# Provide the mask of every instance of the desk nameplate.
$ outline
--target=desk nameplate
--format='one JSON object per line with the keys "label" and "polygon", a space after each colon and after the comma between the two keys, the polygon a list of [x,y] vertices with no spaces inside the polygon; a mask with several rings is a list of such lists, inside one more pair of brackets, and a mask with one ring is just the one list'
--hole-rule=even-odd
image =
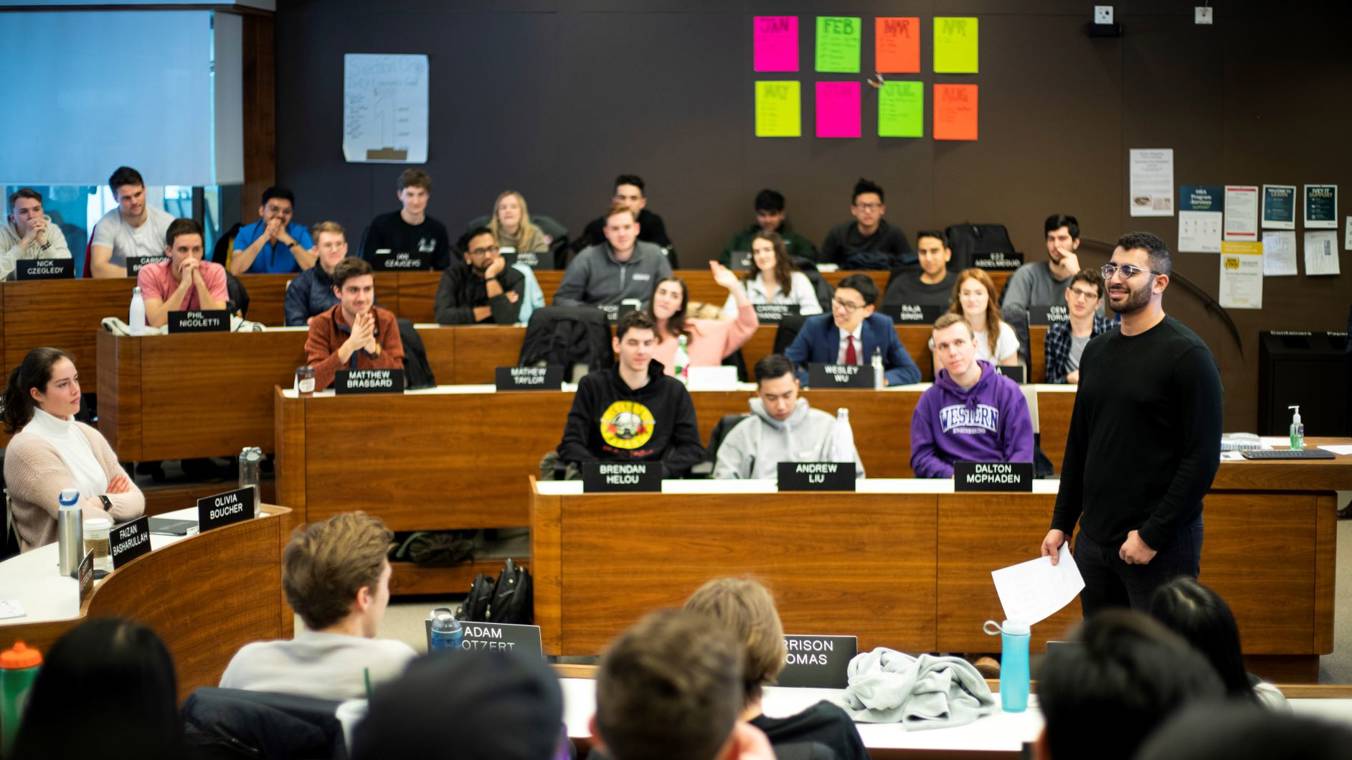
{"label": "desk nameplate", "polygon": [[856,467],[854,462],[778,462],[778,489],[782,491],[856,491]]}
{"label": "desk nameplate", "polygon": [[143,516],[129,523],[112,528],[109,535],[112,564],[115,570],[130,561],[151,551],[149,517]]}
{"label": "desk nameplate", "polygon": [[986,463],[960,461],[954,463],[954,487],[956,492],[1032,492],[1034,477],[1032,462],[1008,462]]}
{"label": "desk nameplate", "polygon": [[227,309],[219,310],[202,310],[170,311],[168,315],[168,330],[169,334],[203,332],[230,332],[230,316]]}
{"label": "desk nameplate", "polygon": [[255,486],[248,486],[243,488],[197,499],[199,534],[213,529],[245,521],[254,518]]}
{"label": "desk nameplate", "polygon": [[603,492],[661,492],[662,466],[660,462],[586,462],[582,464],[583,482],[584,493]]}
{"label": "desk nameplate", "polygon": [[777,681],[777,686],[844,689],[848,684],[848,668],[850,660],[856,656],[858,648],[857,636],[823,635],[794,635],[786,634],[784,638],[786,647],[786,661]]}

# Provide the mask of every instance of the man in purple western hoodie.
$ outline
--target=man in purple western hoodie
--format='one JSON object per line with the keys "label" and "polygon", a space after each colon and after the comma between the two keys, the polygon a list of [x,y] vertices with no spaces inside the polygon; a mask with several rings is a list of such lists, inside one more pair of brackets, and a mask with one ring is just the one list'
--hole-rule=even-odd
{"label": "man in purple western hoodie", "polygon": [[939,370],[934,384],[921,396],[914,413],[911,426],[911,466],[918,478],[952,478],[954,473],[953,463],[957,461],[992,462],[1033,462],[1034,439],[1027,402],[1017,383],[1000,373],[990,363],[975,359],[976,347],[970,326],[960,314],[945,314],[933,326],[933,343],[936,355],[943,368]]}

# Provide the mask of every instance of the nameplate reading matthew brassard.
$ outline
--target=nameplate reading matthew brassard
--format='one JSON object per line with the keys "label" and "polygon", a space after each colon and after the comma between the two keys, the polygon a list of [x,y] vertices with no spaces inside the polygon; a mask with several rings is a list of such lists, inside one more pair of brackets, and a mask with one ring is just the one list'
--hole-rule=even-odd
{"label": "nameplate reading matthew brassard", "polygon": [[404,374],[403,369],[359,369],[355,370],[340,370],[336,372],[333,388],[336,395],[383,393],[402,393],[405,387]]}
{"label": "nameplate reading matthew brassard", "polygon": [[247,487],[198,499],[198,512],[199,534],[211,530],[254,518],[254,486]]}
{"label": "nameplate reading matthew brassard", "polygon": [[662,465],[657,462],[587,462],[582,465],[584,492],[660,492],[662,480]]}
{"label": "nameplate reading matthew brassard", "polygon": [[1011,462],[983,463],[959,461],[954,463],[954,487],[957,492],[1001,491],[1006,492],[1031,492],[1034,478],[1033,465],[1029,462]]}
{"label": "nameplate reading matthew brassard", "polygon": [[778,491],[856,491],[856,465],[852,462],[779,462],[778,467]]}
{"label": "nameplate reading matthew brassard", "polygon": [[495,372],[496,390],[501,391],[512,391],[561,390],[563,371],[563,365],[548,365],[544,367],[496,367]]}
{"label": "nameplate reading matthew brassard", "polygon": [[171,311],[168,315],[168,332],[172,334],[177,333],[210,332],[228,332],[230,328],[230,316],[226,309],[219,310],[205,310]]}

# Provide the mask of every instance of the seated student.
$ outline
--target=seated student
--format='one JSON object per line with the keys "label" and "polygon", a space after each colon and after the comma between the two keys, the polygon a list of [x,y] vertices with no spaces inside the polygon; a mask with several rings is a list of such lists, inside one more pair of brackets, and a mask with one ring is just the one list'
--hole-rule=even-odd
{"label": "seated student", "polygon": [[847,364],[869,366],[875,353],[881,353],[884,369],[884,385],[904,385],[919,382],[921,372],[901,344],[891,320],[874,313],[877,289],[871,278],[863,274],[854,274],[844,278],[838,283],[832,303],[832,314],[813,316],[806,320],[785,355],[799,367],[799,379],[805,382],[807,377],[806,363]]}
{"label": "seated student", "polygon": [[919,271],[911,267],[906,267],[892,271],[884,291],[883,302],[885,310],[891,311],[893,306],[907,305],[949,307],[956,276],[946,268],[951,256],[951,251],[944,231],[920,231],[917,236],[917,252]]}
{"label": "seated student", "polygon": [[[792,362],[782,355],[772,354],[761,358],[754,367],[758,396],[749,401],[751,415],[733,427],[719,446],[713,476],[717,479],[776,479],[780,461],[828,461],[832,459],[835,417],[827,412],[811,408],[807,400],[799,396],[801,387]],[[855,450],[853,458],[858,477],[864,477],[864,467]]]}
{"label": "seated student", "polygon": [[56,541],[60,490],[72,488],[78,490],[83,518],[108,517],[122,522],[144,514],[144,496],[119,464],[118,459],[103,436],[94,428],[73,418],[80,408],[81,387],[73,359],[61,349],[44,347],[30,350],[21,363],[10,372],[0,406],[5,432],[13,434],[4,455],[4,480],[11,502],[11,515],[22,552]]}
{"label": "seated student", "polygon": [[333,272],[338,263],[348,256],[348,245],[343,227],[334,221],[324,221],[312,226],[318,263],[291,280],[287,286],[285,300],[285,323],[289,326],[305,326],[318,314],[333,307],[339,300],[334,291]]}
{"label": "seated student", "polygon": [[630,206],[616,203],[605,216],[604,240],[581,251],[569,264],[553,299],[554,305],[573,306],[583,305],[616,306],[627,299],[641,304],[646,302],[658,280],[671,276],[672,270],[667,258],[655,244],[639,240],[640,226]]}
{"label": "seated student", "polygon": [[551,238],[532,223],[526,202],[521,193],[509,190],[502,193],[497,197],[488,226],[495,238],[497,245],[503,249],[510,249],[518,253],[544,253],[550,251]]}
{"label": "seated student", "polygon": [[693,403],[684,385],[665,374],[662,364],[652,358],[657,347],[656,326],[652,317],[643,310],[625,313],[618,321],[612,347],[619,359],[614,367],[586,374],[579,383],[557,451],[562,462],[573,465],[589,461],[656,461],[662,464],[665,477],[672,478],[684,476],[692,466],[704,458]]}
{"label": "seated student", "polygon": [[14,279],[17,263],[21,260],[58,259],[71,259],[71,254],[61,229],[43,212],[42,195],[36,191],[27,187],[16,190],[9,197],[9,224],[0,227],[0,280]]}
{"label": "seated student", "polygon": [[686,600],[683,610],[704,615],[734,635],[743,645],[743,701],[741,718],[765,733],[772,745],[818,743],[830,748],[838,760],[867,760],[868,754],[850,716],[839,706],[824,700],[790,716],[770,718],[762,710],[763,687],[773,683],[785,666],[786,654],[784,631],[773,599],[766,587],[754,579],[725,577],[707,581]]}
{"label": "seated student", "polygon": [[1294,714],[1289,711],[1277,712],[1240,704],[1208,703],[1183,710],[1151,735],[1135,756],[1136,760],[1346,760],[1352,756],[1352,729],[1343,719],[1333,720],[1312,710],[1310,714]]}
{"label": "seated student", "polygon": [[[817,299],[814,287],[805,274],[797,270],[792,258],[786,251],[784,238],[774,232],[756,232],[748,243],[753,255],[753,273],[745,282],[746,293],[751,304],[774,304],[797,305],[802,316],[809,316],[822,313],[821,305]],[[724,313],[730,318],[735,318],[737,313],[736,299],[731,293],[724,307]]]}
{"label": "seated student", "polygon": [[241,227],[234,239],[234,250],[229,260],[229,271],[236,276],[246,273],[293,273],[314,268],[317,255],[309,232],[301,225],[292,221],[295,203],[293,194],[289,189],[273,186],[263,192],[257,221]]}
{"label": "seated student", "polygon": [[97,222],[92,235],[90,249],[90,263],[93,276],[97,278],[126,278],[126,260],[128,256],[143,257],[162,257],[165,235],[174,217],[162,209],[147,204],[145,181],[135,169],[124,166],[114,171],[109,180],[109,186],[118,203],[118,208],[111,210]]}
{"label": "seated student", "polygon": [[[163,641],[149,628],[137,622],[119,618],[93,618],[64,633],[46,654],[27,699],[10,757],[21,758],[133,758],[148,760],[179,760],[186,756],[178,707],[177,679],[172,658]],[[72,699],[85,703],[76,719],[71,716]]]}
{"label": "seated student", "polygon": [[733,253],[749,252],[755,255],[754,240],[765,233],[778,235],[782,240],[782,247],[788,256],[810,262],[816,262],[817,251],[811,242],[793,230],[786,217],[784,195],[772,189],[763,189],[757,194],[754,204],[756,222],[735,235],[721,254],[718,261],[726,266],[731,266]]}
{"label": "seated student", "polygon": [[736,309],[734,320],[688,318],[687,309],[689,296],[685,281],[671,275],[656,282],[647,310],[657,326],[658,343],[653,352],[654,358],[662,364],[668,374],[675,374],[675,357],[681,335],[687,338],[686,350],[690,366],[719,366],[724,358],[736,352],[755,332],[759,324],[755,311],[735,273],[712,260],[709,264],[716,283],[727,289]]}
{"label": "seated student", "polygon": [[175,219],[169,226],[165,236],[164,260],[142,267],[137,274],[137,285],[140,289],[144,300],[147,324],[151,327],[167,326],[169,313],[173,311],[218,310],[225,309],[228,296],[226,272],[221,265],[203,260],[204,252],[202,228],[192,219]]}
{"label": "seated student", "polygon": [[1068,321],[1053,322],[1048,328],[1045,339],[1045,358],[1048,383],[1078,384],[1080,360],[1084,349],[1091,339],[1113,328],[1114,323],[1097,312],[1104,293],[1104,284],[1100,273],[1088,267],[1073,274],[1064,292],[1064,296],[1068,311]]}
{"label": "seated student", "polygon": [[402,205],[400,210],[376,216],[366,230],[360,247],[362,258],[374,263],[377,252],[420,254],[431,270],[441,271],[451,264],[451,247],[446,227],[443,223],[427,214],[427,207],[430,200],[431,180],[428,174],[418,169],[406,169],[398,177],[397,196]]}
{"label": "seated student", "polygon": [[883,188],[862,177],[855,185],[852,195],[851,213],[855,221],[839,225],[831,229],[821,247],[820,261],[834,263],[845,270],[893,270],[916,262],[916,256],[911,250],[905,234],[901,228],[892,226],[883,218],[886,213]]}
{"label": "seated student", "polygon": [[1107,610],[1085,620],[1072,636],[1072,644],[1047,650],[1036,691],[1045,726],[1033,746],[1036,760],[1067,760],[1073,758],[1094,758],[1098,760],[1129,760],[1155,729],[1188,705],[1224,699],[1224,686],[1205,658],[1176,635],[1141,613],[1125,610]]}
{"label": "seated student", "polygon": [[969,323],[960,316],[951,313],[941,316],[934,326],[932,341],[941,366],[932,385],[920,397],[911,421],[911,467],[919,478],[952,478],[955,461],[994,462],[1032,462],[1034,447],[1032,424],[1027,402],[1018,384],[997,371],[989,362],[977,359],[974,335]]}
{"label": "seated student", "polygon": [[307,364],[315,370],[316,390],[326,389],[333,382],[336,371],[343,369],[396,369],[402,367],[404,351],[395,316],[390,311],[374,305],[374,279],[370,265],[365,260],[349,257],[336,264],[332,275],[334,292],[340,303],[311,319],[305,346]]}
{"label": "seated student", "polygon": [[443,271],[435,298],[435,319],[440,324],[516,324],[523,299],[525,280],[520,272],[506,264],[506,260],[499,254],[499,246],[493,233],[488,227],[479,227],[466,233],[460,240],[464,262],[452,264]]}
{"label": "seated student", "polygon": [[563,719],[563,699],[557,675],[542,659],[521,656],[502,650],[468,650],[451,653],[436,653],[414,660],[402,676],[376,689],[365,718],[355,727],[350,760],[385,760],[389,758],[447,757],[488,758],[495,760],[545,760],[568,757]]}
{"label": "seated student", "polygon": [[[633,211],[638,240],[653,245],[659,249],[669,249],[673,246],[667,234],[663,220],[659,215],[646,208],[645,184],[641,177],[631,174],[622,174],[616,177],[614,184],[614,192],[611,200],[612,208],[620,205]],[[577,243],[579,247],[599,246],[610,237],[604,232],[609,223],[609,215],[592,220],[584,230]]]}
{"label": "seated student", "polygon": [[976,341],[976,358],[1000,365],[1014,366],[1019,364],[1018,350],[1019,342],[1012,327],[1001,318],[1001,312],[992,297],[995,289],[990,276],[982,269],[968,268],[957,275],[948,312],[964,317],[971,327]]}
{"label": "seated student", "polygon": [[1290,705],[1278,687],[1245,670],[1239,630],[1230,607],[1219,594],[1188,576],[1179,576],[1157,589],[1151,597],[1149,615],[1182,637],[1207,658],[1222,680],[1228,695],[1241,701],[1289,711]]}
{"label": "seated student", "polygon": [[394,537],[381,520],[359,511],[339,514],[295,531],[284,551],[282,586],[288,603],[304,623],[292,639],[248,643],[232,657],[221,678],[220,687],[303,696],[331,700],[343,700],[365,697],[367,673],[372,683],[383,683],[398,677],[417,653],[401,640],[375,638],[388,606],[391,569],[387,556]]}
{"label": "seated student", "polygon": [[1048,259],[1044,261],[1031,261],[1022,265],[1011,275],[1002,292],[1000,305],[1003,313],[1012,321],[1025,319],[1031,306],[1050,306],[1058,303],[1065,288],[1070,287],[1070,277],[1081,270],[1077,252],[1080,242],[1080,231],[1076,217],[1062,214],[1053,214],[1044,221],[1044,229]]}
{"label": "seated student", "polygon": [[707,616],[690,611],[662,610],[645,616],[611,643],[598,666],[595,687],[595,713],[591,720],[593,745],[611,760],[646,760],[650,758],[681,758],[685,760],[727,760],[775,757],[773,750],[763,731],[738,718],[744,702],[743,648],[732,633],[721,626],[710,625]]}

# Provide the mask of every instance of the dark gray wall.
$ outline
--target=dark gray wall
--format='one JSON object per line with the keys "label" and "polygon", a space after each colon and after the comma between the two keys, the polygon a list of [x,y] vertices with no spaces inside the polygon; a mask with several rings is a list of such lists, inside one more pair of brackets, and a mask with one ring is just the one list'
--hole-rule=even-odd
{"label": "dark gray wall", "polygon": [[[637,172],[648,181],[650,207],[663,215],[688,267],[717,253],[734,230],[750,221],[751,198],[760,187],[777,187],[789,197],[791,219],[810,238],[820,240],[830,225],[848,219],[849,188],[858,176],[871,177],[888,189],[888,218],[910,232],[967,220],[1004,222],[1021,250],[1034,257],[1044,255],[1041,224],[1047,213],[1076,213],[1086,239],[1110,242],[1127,229],[1147,229],[1175,242],[1177,219],[1141,220],[1127,216],[1127,150],[1134,147],[1173,147],[1177,184],[1336,182],[1352,193],[1352,154],[1342,142],[1349,110],[1342,97],[1352,72],[1345,32],[1350,14],[1342,3],[1214,2],[1216,25],[1194,27],[1191,1],[1116,2],[1121,39],[1090,39],[1084,31],[1093,3],[1065,0],[892,0],[888,2],[487,2],[291,0],[280,3],[277,18],[278,178],[296,190],[303,222],[330,216],[358,232],[373,214],[395,208],[394,181],[401,166],[345,164],[340,150],[342,57],[347,52],[427,53],[431,64],[431,144],[427,169],[435,179],[431,211],[454,229],[487,211],[500,189],[523,191],[533,212],[551,214],[576,231],[605,207],[616,172]],[[760,14],[800,14],[801,61],[812,67],[813,15],[864,16],[864,64],[872,63],[872,17],[914,14],[926,28],[934,15],[979,15],[981,73],[972,77],[920,75],[921,80],[980,84],[980,141],[956,143],[869,137],[876,129],[876,102],[865,87],[863,140],[754,139],[751,17]],[[1242,354],[1219,320],[1179,287],[1171,291],[1165,306],[1207,338],[1221,365],[1227,389],[1227,429],[1255,429],[1258,329],[1343,329],[1352,292],[1352,274],[1333,278],[1279,278],[1266,281],[1263,311],[1231,311],[1243,338]],[[1214,255],[1181,254],[1176,269],[1214,296],[1219,262]],[[809,72],[765,76],[803,81],[804,132],[812,134],[811,83],[823,77]],[[928,30],[922,39],[922,68],[928,72],[932,56]]]}

